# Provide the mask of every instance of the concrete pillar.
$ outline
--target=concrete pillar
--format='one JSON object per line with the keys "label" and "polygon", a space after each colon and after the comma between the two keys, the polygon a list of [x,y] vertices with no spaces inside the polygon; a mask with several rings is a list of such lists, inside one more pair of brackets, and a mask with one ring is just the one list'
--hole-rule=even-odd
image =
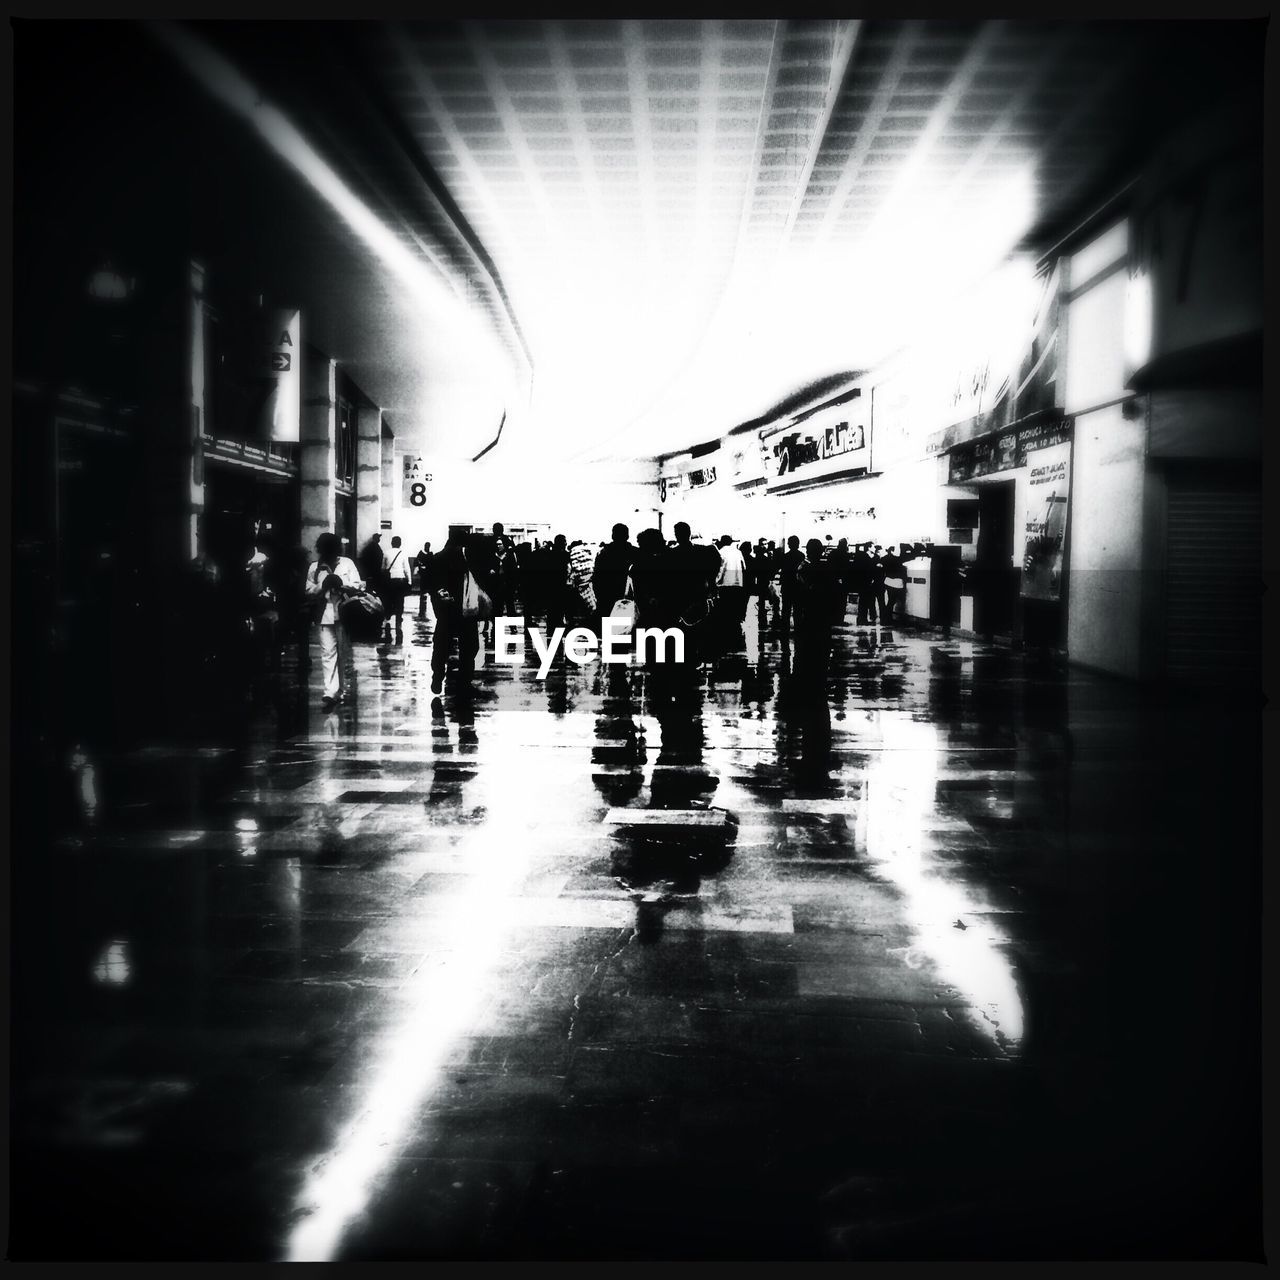
{"label": "concrete pillar", "polygon": [[199,519],[204,507],[203,452],[201,442],[205,404],[204,269],[198,264],[185,259],[169,261],[156,269],[161,281],[163,315],[139,340],[142,365],[149,370],[144,414],[145,482],[151,505],[149,524],[153,562],[160,569],[175,569],[188,563],[195,554]]}
{"label": "concrete pillar", "polygon": [[190,266],[190,295],[187,301],[189,358],[188,415],[189,448],[184,452],[183,471],[186,483],[186,514],[182,529],[182,559],[188,563],[197,553],[202,533],[204,506],[204,459],[202,438],[205,425],[206,401],[206,363],[205,272],[202,265],[192,262]]}
{"label": "concrete pillar", "polygon": [[381,514],[381,410],[361,406],[357,413],[355,496],[356,500],[356,548],[361,548],[380,530]]}
{"label": "concrete pillar", "polygon": [[384,422],[384,427],[381,442],[381,507],[383,519],[394,521],[396,508],[395,497],[395,441],[394,436]]}
{"label": "concrete pillar", "polygon": [[336,361],[308,350],[303,361],[302,404],[300,435],[301,539],[303,548],[310,553],[320,533],[335,531]]}

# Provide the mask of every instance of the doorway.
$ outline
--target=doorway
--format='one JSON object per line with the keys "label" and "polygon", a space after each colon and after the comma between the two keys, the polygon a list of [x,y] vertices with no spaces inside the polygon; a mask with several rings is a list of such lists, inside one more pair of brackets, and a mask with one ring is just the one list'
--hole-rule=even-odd
{"label": "doorway", "polygon": [[203,529],[206,550],[227,575],[237,575],[253,552],[255,536],[261,529],[269,532],[279,555],[296,546],[299,539],[299,501],[296,481],[246,469],[216,458],[207,465]]}
{"label": "doorway", "polygon": [[1014,539],[1015,481],[988,482],[978,486],[978,532],[974,570],[974,627],[983,636],[1013,636],[1014,630],[1020,570],[1013,565]]}
{"label": "doorway", "polygon": [[335,497],[335,531],[342,543],[342,554],[355,559],[359,549],[356,544],[355,498],[350,495],[339,493]]}

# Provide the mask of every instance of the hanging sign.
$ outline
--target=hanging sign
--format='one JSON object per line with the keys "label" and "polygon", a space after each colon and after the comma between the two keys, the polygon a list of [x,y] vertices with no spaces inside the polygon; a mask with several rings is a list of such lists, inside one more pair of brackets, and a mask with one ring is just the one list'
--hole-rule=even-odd
{"label": "hanging sign", "polygon": [[273,442],[296,443],[300,438],[300,311],[275,309],[267,314],[268,354],[263,375],[267,392],[262,409],[261,436]]}
{"label": "hanging sign", "polygon": [[402,455],[402,506],[413,508],[422,508],[426,506],[428,487],[432,481],[432,475],[427,469],[427,460],[422,456]]}

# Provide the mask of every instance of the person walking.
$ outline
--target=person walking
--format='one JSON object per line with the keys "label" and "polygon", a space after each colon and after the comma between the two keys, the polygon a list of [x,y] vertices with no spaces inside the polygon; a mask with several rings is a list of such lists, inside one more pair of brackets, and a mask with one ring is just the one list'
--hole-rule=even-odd
{"label": "person walking", "polygon": [[842,596],[841,621],[843,619],[847,606],[851,568],[851,559],[847,538],[841,538],[830,552],[828,557],[834,568],[841,585]]}
{"label": "person walking", "polygon": [[518,577],[521,612],[527,617],[532,617],[538,611],[535,545],[526,540],[515,547],[516,569]]}
{"label": "person walking", "polygon": [[868,625],[877,621],[878,617],[875,594],[873,589],[874,565],[867,551],[867,544],[858,544],[850,564],[850,586],[857,596],[857,625]]}
{"label": "person walking", "polygon": [[483,535],[471,534],[467,525],[452,525],[444,549],[433,557],[431,585],[432,604],[436,614],[436,624],[433,637],[431,693],[441,694],[450,656],[455,640],[459,647],[458,673],[463,682],[469,682],[474,675],[480,640],[481,613],[471,613],[466,606],[469,574],[478,588],[491,598],[495,586],[496,569],[489,540]]}
{"label": "person walking", "polygon": [[[886,625],[892,625],[896,614],[901,621],[901,610],[905,599],[906,577],[906,565],[902,558],[891,549],[886,552],[883,562],[885,610],[883,620]],[[909,549],[903,544],[900,549],[910,555]]]}
{"label": "person walking", "polygon": [[573,540],[568,549],[569,570],[568,568],[569,586],[567,593],[567,621],[594,621],[598,614],[598,607],[592,583],[596,554],[588,544],[581,540]]}
{"label": "person walking", "polygon": [[756,560],[752,544],[749,540],[745,540],[737,546],[744,564],[744,600],[743,604],[744,616],[750,607],[750,597],[759,591],[757,576],[760,567]]}
{"label": "person walking", "polygon": [[544,549],[542,569],[542,594],[545,602],[546,622],[548,633],[567,622],[572,605],[572,598],[576,595],[569,583],[569,552],[565,535],[556,534],[550,547]]}
{"label": "person walking", "polygon": [[512,539],[505,534],[505,526],[500,522],[495,522],[492,527],[491,548],[496,571],[494,603],[495,616],[515,616],[516,602],[516,591],[519,574],[519,567]]}
{"label": "person walking", "polygon": [[795,672],[803,683],[815,689],[824,687],[829,667],[834,628],[843,616],[844,592],[837,566],[824,555],[825,549],[822,542],[815,538],[806,543],[806,560],[798,567],[795,581],[796,637]]}
{"label": "person walking", "polygon": [[596,557],[592,577],[592,585],[597,605],[602,633],[604,620],[609,616],[615,603],[626,594],[627,584],[637,551],[629,539],[629,530],[627,525],[619,523],[612,526],[611,541],[602,548]]}
{"label": "person walking", "polygon": [[743,556],[730,535],[725,534],[719,541],[720,564],[717,577],[718,607],[727,630],[741,624],[745,616],[747,593],[746,569]]}
{"label": "person walking", "polygon": [[885,593],[885,579],[884,550],[878,543],[873,549],[872,555],[871,578],[872,592],[876,605],[880,622],[884,623],[887,607],[887,601]]}
{"label": "person walking", "polygon": [[381,544],[381,533],[375,533],[361,549],[357,558],[359,571],[368,590],[373,591],[381,597],[386,556]]}
{"label": "person walking", "polygon": [[403,643],[403,614],[405,601],[412,587],[412,565],[410,557],[405,553],[400,535],[394,535],[391,540],[391,553],[384,571],[384,601],[386,608],[383,639],[390,640],[393,620],[396,643]]}
{"label": "person walking", "polygon": [[636,626],[664,631],[677,630],[685,639],[684,664],[679,664],[666,660],[673,655],[664,654],[661,661],[653,648],[646,648],[644,659],[650,682],[649,689],[655,705],[665,705],[689,683],[696,669],[696,658],[691,651],[691,629],[684,620],[684,578],[672,568],[678,558],[676,547],[668,547],[661,532],[653,527],[639,532],[631,573],[636,605]]}
{"label": "person walking", "polygon": [[805,554],[799,550],[800,542],[798,536],[792,535],[787,540],[787,550],[782,557],[780,569],[782,609],[781,614],[781,625],[784,630],[788,630],[791,625],[795,599],[796,576],[799,569],[805,562]]}
{"label": "person walking", "polygon": [[669,604],[686,637],[686,664],[690,670],[696,668],[700,662],[720,558],[718,550],[713,546],[694,543],[689,523],[681,521],[674,524],[675,543],[668,548],[665,564],[670,580]]}
{"label": "person walking", "polygon": [[309,565],[304,584],[304,594],[316,609],[324,684],[322,707],[327,711],[346,696],[345,670],[349,662],[349,644],[338,614],[338,606],[349,591],[361,589],[365,585],[355,564],[340,553],[341,545],[335,533],[323,533],[316,541],[316,559]]}
{"label": "person walking", "polygon": [[281,576],[274,551],[274,541],[268,531],[260,528],[255,538],[255,551],[245,565],[245,580],[249,629],[252,642],[252,669],[254,679],[279,669],[281,638],[281,620],[278,591]]}
{"label": "person walking", "polygon": [[762,625],[769,626],[769,605],[773,607],[773,622],[776,626],[780,619],[781,607],[776,581],[779,567],[779,560],[775,543],[766,544],[761,538],[756,553],[756,576],[759,594],[759,611]]}
{"label": "person walking", "polygon": [[429,585],[433,555],[430,541],[425,541],[422,549],[414,556],[414,564],[420,593],[419,598],[418,619],[425,622],[427,615],[427,605],[429,597]]}

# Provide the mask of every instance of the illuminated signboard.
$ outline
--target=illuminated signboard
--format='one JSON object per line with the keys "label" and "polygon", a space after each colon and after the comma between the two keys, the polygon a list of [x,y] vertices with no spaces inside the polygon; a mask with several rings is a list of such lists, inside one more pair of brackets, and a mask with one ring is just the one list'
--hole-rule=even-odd
{"label": "illuminated signboard", "polygon": [[868,432],[865,423],[865,406],[846,402],[799,421],[761,433],[761,445],[767,470],[767,484],[770,491],[825,477],[866,472],[869,468]]}

